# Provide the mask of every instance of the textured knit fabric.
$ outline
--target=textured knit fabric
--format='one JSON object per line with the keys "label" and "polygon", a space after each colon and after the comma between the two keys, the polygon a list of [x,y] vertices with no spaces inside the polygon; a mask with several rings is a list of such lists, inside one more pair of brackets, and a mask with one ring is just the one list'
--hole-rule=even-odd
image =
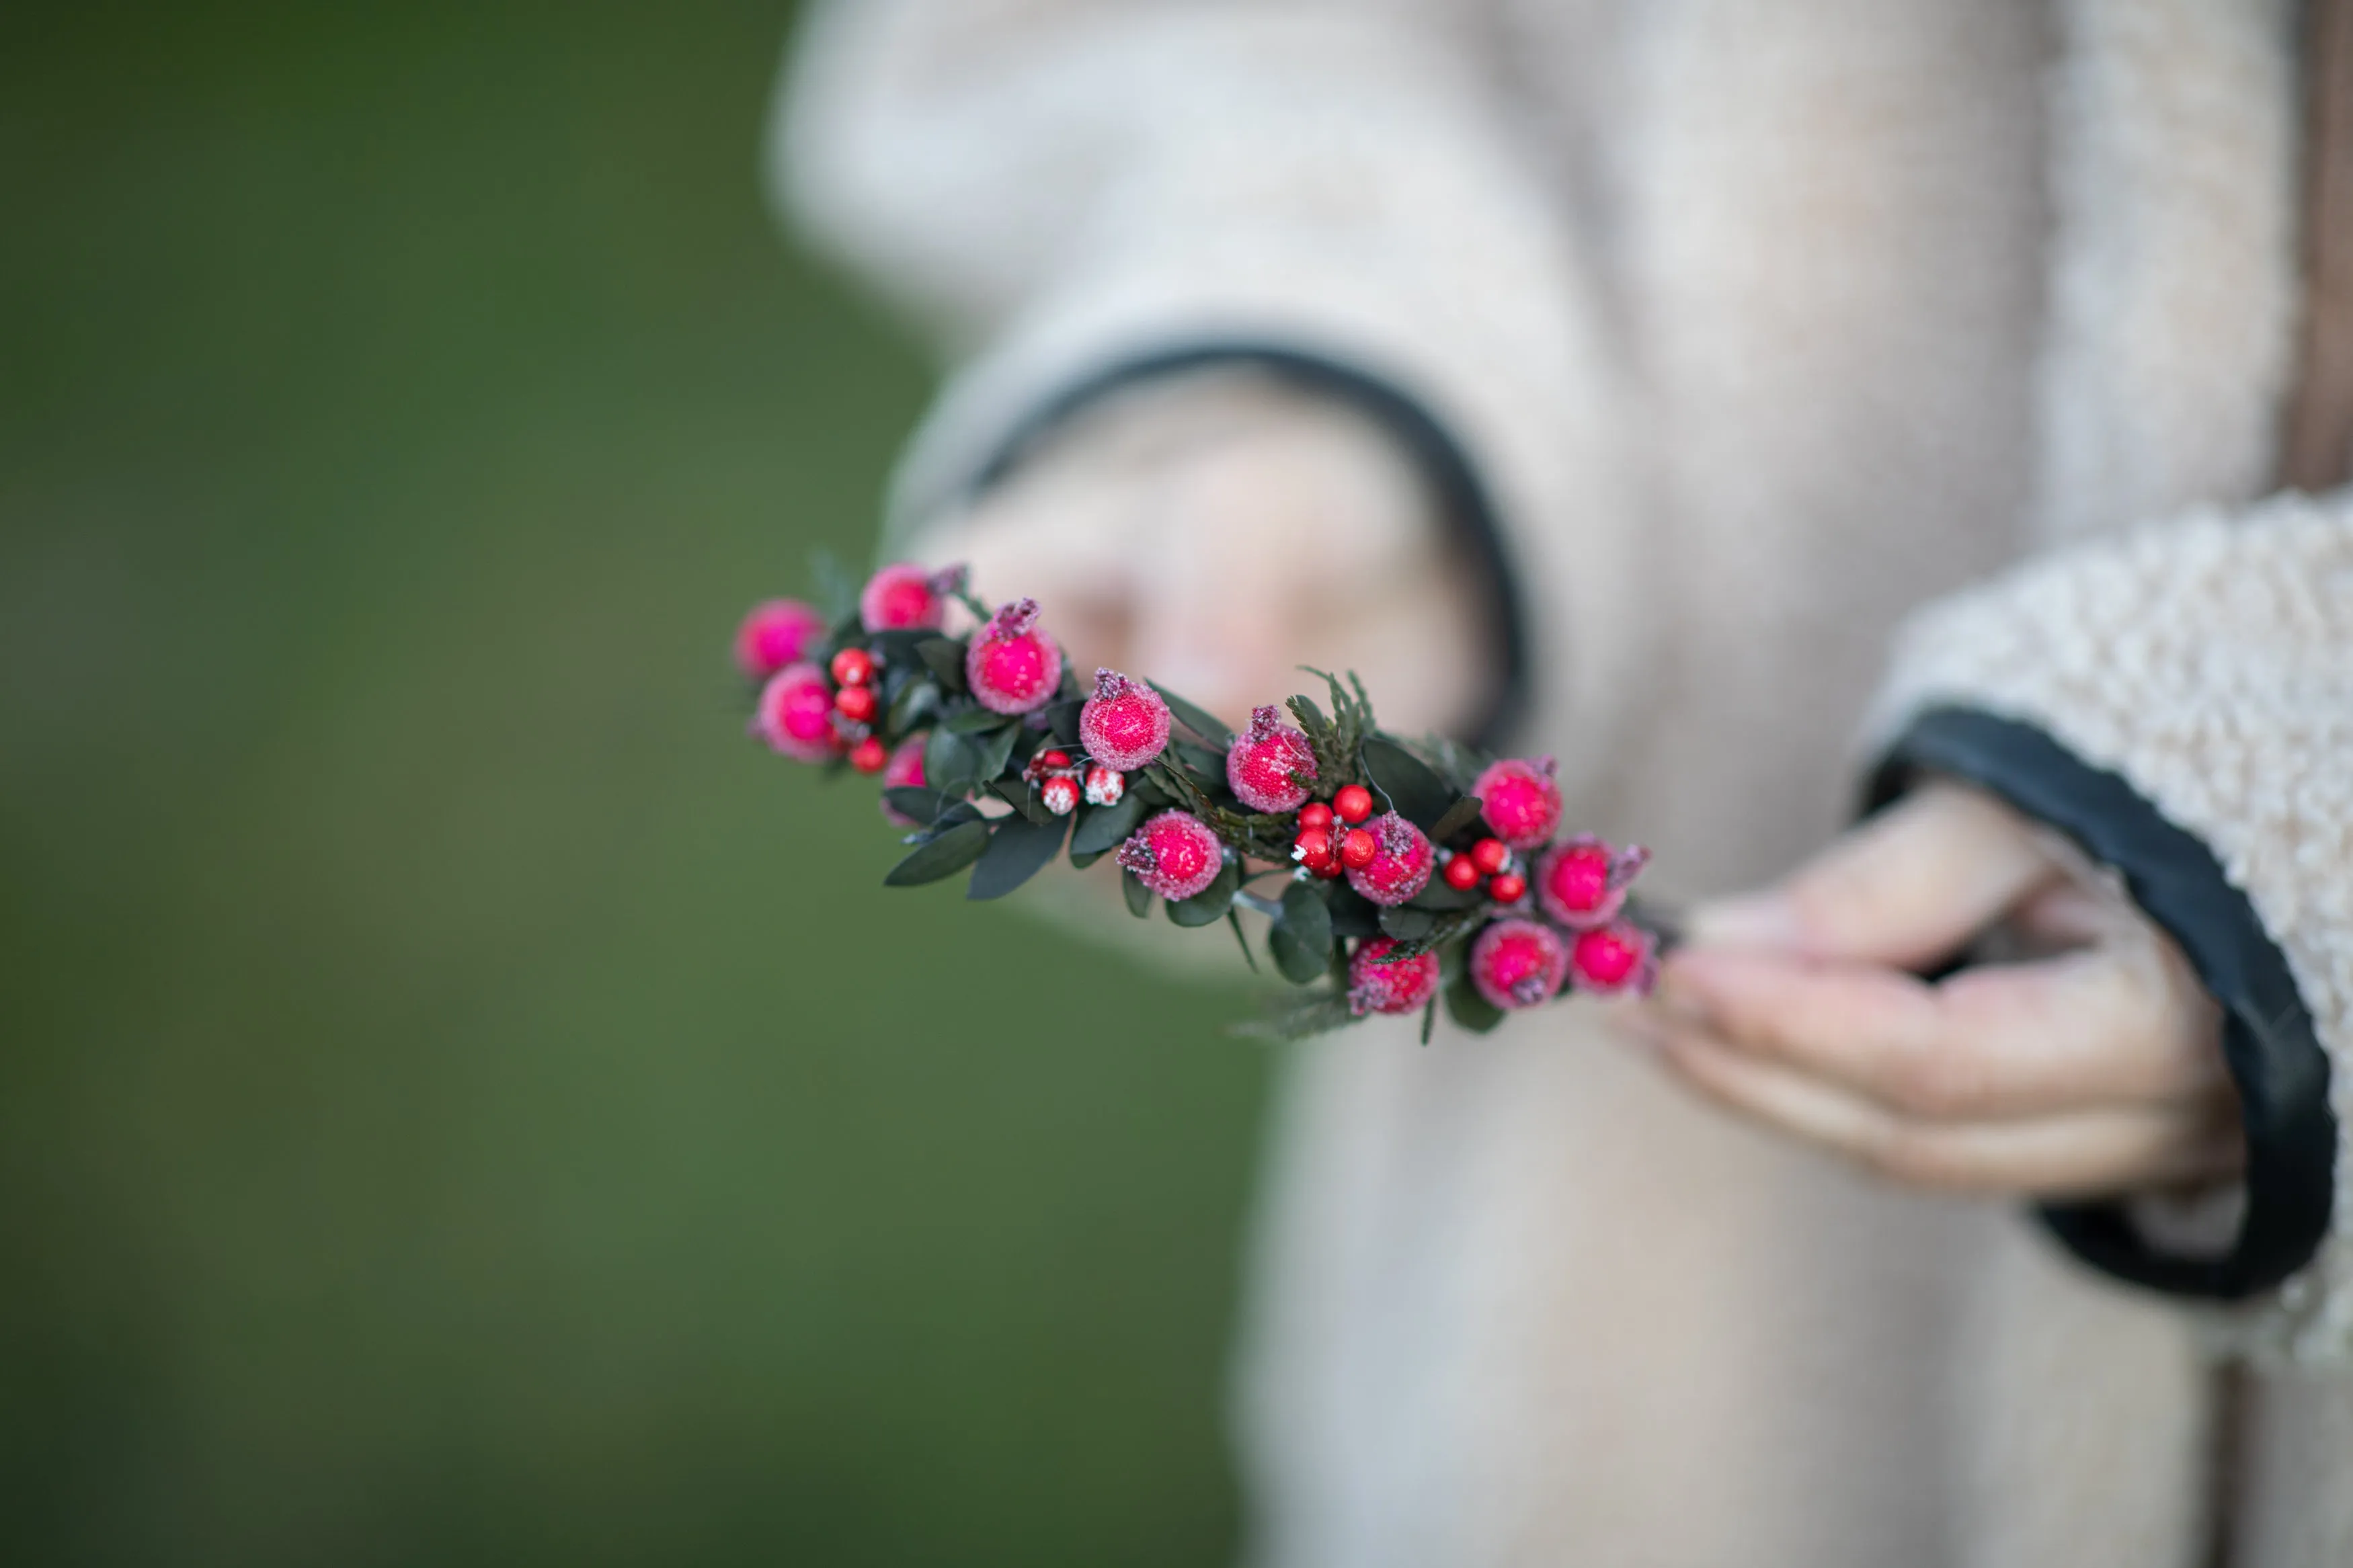
{"label": "textured knit fabric", "polygon": [[[2212,841],[2288,952],[2333,1050],[2346,1050],[2344,779],[2342,603],[2321,582],[2342,502],[2263,508],[2296,313],[2293,64],[2285,0],[863,0],[816,11],[778,114],[779,172],[797,214],[880,287],[939,327],[955,368],[900,473],[893,525],[945,540],[970,483],[1040,409],[1114,364],[1203,342],[1255,341],[1351,366],[1420,404],[1482,474],[1529,604],[1534,712],[1524,749],[1558,752],[1572,820],[1651,845],[1659,889],[1689,896],[1753,885],[1794,866],[1844,822],[1873,742],[1935,695],[2021,705]],[[1694,1104],[1571,1005],[1477,1040],[1374,1025],[1295,1053],[1270,1146],[1237,1401],[1257,1559],[1280,1568],[1511,1563],[2182,1565],[2202,1560],[2210,1387],[2196,1310],[2080,1268],[2012,1206],[1900,1193]],[[2257,1382],[2242,1486],[2241,1564],[2352,1562],[2353,1385],[2317,1365],[2340,1347],[2341,1243],[2242,1316],[2241,1331],[2306,1359]],[[2021,676],[2005,639],[2061,637],[2044,609],[2064,579],[2108,653]],[[1894,691],[1871,707],[1905,616],[1965,589],[1976,595],[1913,637]],[[2079,542],[2092,552],[2011,579],[2005,565]],[[2176,674],[2139,679],[2119,662],[2135,647]],[[2292,771],[2273,781],[2233,771],[2260,755]],[[2267,633],[2204,663],[2233,626]],[[2296,584],[2272,616],[2236,608]]]}

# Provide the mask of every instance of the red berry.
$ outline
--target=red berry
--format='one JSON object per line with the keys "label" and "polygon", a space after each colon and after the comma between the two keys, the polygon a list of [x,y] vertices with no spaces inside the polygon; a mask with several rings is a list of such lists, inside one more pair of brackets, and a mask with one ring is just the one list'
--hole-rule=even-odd
{"label": "red berry", "polygon": [[860,724],[871,722],[879,707],[877,695],[870,686],[844,686],[835,694],[834,706],[845,718]]}
{"label": "red berry", "polygon": [[824,673],[812,663],[796,663],[777,671],[761,690],[752,729],[775,750],[802,762],[822,761],[836,753],[839,746],[833,722],[833,701]]}
{"label": "red berry", "polygon": [[1350,961],[1348,998],[1351,1012],[1359,1017],[1367,1013],[1394,1014],[1409,1013],[1422,1006],[1438,987],[1440,963],[1435,952],[1400,960],[1383,962],[1398,944],[1386,936],[1360,941]]}
{"label": "red berry", "polygon": [[1525,879],[1517,874],[1506,872],[1494,876],[1489,885],[1489,894],[1495,902],[1505,904],[1516,903],[1525,896],[1527,885]]}
{"label": "red berry", "polygon": [[1310,827],[1302,831],[1294,840],[1294,858],[1312,866],[1329,861],[1333,854],[1333,840],[1328,830],[1319,827]]}
{"label": "red berry", "polygon": [[1060,681],[1063,658],[1057,643],[1036,625],[1039,612],[1036,600],[1025,598],[1001,606],[984,627],[974,634],[966,650],[965,669],[967,683],[976,701],[991,711],[1009,715],[1029,713],[1050,700]]}
{"label": "red berry", "polygon": [[1597,926],[1613,919],[1624,903],[1628,887],[1648,858],[1648,852],[1637,845],[1615,851],[1600,838],[1584,835],[1547,851],[1538,863],[1535,882],[1538,899],[1546,912],[1560,923],[1578,930]]}
{"label": "red berry", "polygon": [[1092,760],[1123,772],[1139,769],[1157,757],[1167,744],[1173,719],[1166,703],[1153,688],[1108,668],[1097,668],[1094,691],[1082,707],[1079,721],[1080,740]]}
{"label": "red berry", "polygon": [[1335,879],[1344,875],[1344,869],[1335,859],[1327,857],[1324,860],[1310,865],[1309,868],[1313,875],[1323,879]]}
{"label": "red berry", "polygon": [[1509,862],[1510,850],[1499,838],[1488,837],[1478,840],[1469,853],[1474,864],[1482,874],[1491,876],[1503,870]]}
{"label": "red berry", "polygon": [[1577,933],[1571,954],[1571,965],[1578,990],[1607,994],[1630,990],[1648,993],[1655,974],[1655,942],[1650,934],[1629,921],[1620,920]]}
{"label": "red berry", "polygon": [[1078,805],[1081,792],[1078,784],[1068,775],[1056,775],[1046,779],[1039,787],[1041,800],[1052,814],[1059,816],[1069,815]]}
{"label": "red berry", "polygon": [[1350,829],[1342,838],[1337,855],[1344,865],[1353,870],[1361,869],[1370,865],[1378,852],[1378,847],[1372,833],[1360,827]]}
{"label": "red berry", "polygon": [[1375,903],[1390,906],[1404,904],[1424,889],[1435,867],[1435,848],[1417,826],[1392,811],[1372,821],[1363,831],[1375,841],[1375,856],[1362,867],[1349,869],[1349,879],[1356,891]]}
{"label": "red berry", "polygon": [[1280,721],[1280,710],[1271,705],[1254,708],[1250,730],[1233,740],[1227,759],[1228,782],[1238,798],[1257,812],[1285,812],[1299,806],[1306,799],[1317,772],[1313,750],[1303,731]]}
{"label": "red berry", "polygon": [[1503,841],[1513,849],[1534,849],[1547,841],[1556,829],[1562,811],[1561,795],[1555,778],[1556,765],[1551,756],[1533,760],[1507,759],[1492,763],[1476,780],[1472,793],[1482,801],[1482,816]]}
{"label": "red berry", "polygon": [[864,686],[871,680],[875,667],[873,658],[866,650],[855,647],[846,647],[837,652],[830,662],[830,671],[837,684],[847,687]]}
{"label": "red berry", "polygon": [[[923,787],[926,782],[923,763],[927,735],[918,734],[902,741],[891,753],[881,776],[883,789],[898,787]],[[916,826],[914,820],[896,812],[885,799],[881,805],[881,813],[887,820],[900,826],[912,827]]]}
{"label": "red berry", "polygon": [[852,767],[863,773],[876,773],[884,771],[889,762],[888,750],[878,737],[868,736],[856,743],[849,752],[849,760]]}
{"label": "red berry", "polygon": [[1187,813],[1171,809],[1147,819],[1118,849],[1116,860],[1152,890],[1173,901],[1180,901],[1205,890],[1217,877],[1222,863],[1222,847],[1214,832],[1204,822]]}
{"label": "red berry", "polygon": [[913,563],[899,563],[881,568],[863,587],[860,600],[860,619],[867,632],[910,629],[937,629],[944,623],[947,592],[955,574],[934,574]]}
{"label": "red berry", "polygon": [[773,599],[754,606],[738,627],[733,652],[740,668],[752,679],[764,679],[800,660],[805,650],[826,632],[825,617],[812,606],[793,599]]}
{"label": "red berry", "polygon": [[1071,760],[1067,752],[1054,748],[1044,752],[1038,760],[1040,766],[1050,769],[1070,768]]}
{"label": "red berry", "polygon": [[1335,819],[1333,810],[1327,804],[1321,802],[1312,802],[1300,808],[1297,818],[1300,828],[1330,828]]}
{"label": "red berry", "polygon": [[1467,854],[1457,854],[1446,861],[1443,869],[1443,876],[1448,885],[1459,890],[1468,891],[1480,882],[1482,875],[1477,866]]}
{"label": "red berry", "polygon": [[1333,808],[1341,820],[1351,825],[1363,823],[1372,813],[1374,801],[1370,791],[1361,785],[1350,784],[1340,789],[1333,798]]}
{"label": "red berry", "polygon": [[1547,926],[1525,919],[1505,919],[1488,924],[1473,942],[1468,966],[1474,985],[1492,1005],[1507,1011],[1535,1005],[1556,994],[1567,975],[1569,961],[1568,946],[1559,934]]}
{"label": "red berry", "polygon": [[1115,805],[1124,797],[1125,774],[1118,770],[1098,764],[1087,767],[1084,776],[1084,795],[1089,804],[1098,806]]}

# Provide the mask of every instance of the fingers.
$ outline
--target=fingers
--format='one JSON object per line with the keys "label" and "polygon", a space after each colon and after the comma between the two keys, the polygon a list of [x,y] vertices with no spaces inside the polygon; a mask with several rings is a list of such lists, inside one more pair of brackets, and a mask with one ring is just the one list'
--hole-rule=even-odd
{"label": "fingers", "polygon": [[1851,832],[1772,891],[1704,906],[1693,913],[1690,930],[1694,943],[1771,948],[1909,967],[1927,963],[1952,952],[2058,870],[2031,828],[2006,806],[1976,789],[1933,782]]}
{"label": "fingers", "polygon": [[1958,1191],[2061,1197],[2087,1196],[2212,1179],[2232,1173],[2242,1161],[2242,1150],[2227,1095],[2159,1107],[2102,1108],[2048,1116],[1940,1121],[1912,1117],[1808,1075],[1732,1049],[1697,1030],[1653,1013],[1632,1025],[1672,1075],[1708,1100],[1748,1120],[1833,1153],[1889,1179],[1913,1185]]}

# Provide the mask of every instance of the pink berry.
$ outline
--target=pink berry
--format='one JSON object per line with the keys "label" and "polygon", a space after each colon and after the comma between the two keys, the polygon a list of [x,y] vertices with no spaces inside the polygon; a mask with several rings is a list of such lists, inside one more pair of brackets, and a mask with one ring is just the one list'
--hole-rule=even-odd
{"label": "pink berry", "polygon": [[1559,933],[1538,922],[1524,919],[1506,919],[1487,925],[1472,944],[1468,965],[1474,986],[1493,1005],[1506,1011],[1533,1006],[1557,994],[1569,970],[1569,948]]}
{"label": "pink berry", "polygon": [[1062,653],[1050,637],[1037,626],[1039,606],[1034,599],[1024,598],[1000,607],[983,628],[975,633],[967,648],[965,665],[966,681],[976,700],[990,711],[1009,715],[1031,712],[1053,698],[1062,673]]}
{"label": "pink berry", "polygon": [[1617,851],[1599,837],[1581,836],[1548,851],[1539,861],[1535,883],[1541,906],[1553,919],[1575,930],[1599,926],[1611,920],[1624,904],[1627,889],[1648,858],[1648,851],[1638,845]]}
{"label": "pink berry", "polygon": [[1348,868],[1348,879],[1356,891],[1376,904],[1401,905],[1420,893],[1428,884],[1435,866],[1435,850],[1427,837],[1409,820],[1392,811],[1372,820],[1364,830],[1375,840],[1375,852],[1364,866]]}
{"label": "pink berry", "polygon": [[1058,816],[1066,816],[1075,809],[1080,798],[1080,788],[1076,782],[1067,775],[1058,774],[1045,780],[1039,787],[1041,800],[1051,813]]}
{"label": "pink berry", "polygon": [[1216,879],[1221,866],[1222,847],[1214,832],[1197,816],[1173,808],[1149,818],[1117,850],[1117,861],[1153,891],[1175,902],[1200,893]]}
{"label": "pink berry", "polygon": [[795,599],[773,599],[755,605],[742,622],[735,636],[734,657],[739,666],[751,679],[763,679],[801,659],[805,651],[826,633],[826,620],[814,607]]}
{"label": "pink berry", "polygon": [[1472,793],[1482,801],[1482,815],[1494,833],[1513,850],[1530,850],[1551,839],[1562,815],[1562,797],[1556,780],[1556,765],[1552,756],[1532,760],[1504,759],[1492,764],[1478,777]]}
{"label": "pink berry", "polygon": [[1100,807],[1116,805],[1124,796],[1125,774],[1117,770],[1099,764],[1088,766],[1084,775],[1084,795],[1088,804]]}
{"label": "pink berry", "polygon": [[814,664],[795,663],[776,673],[761,690],[753,726],[754,732],[777,752],[799,761],[817,762],[830,758],[839,748],[833,720],[833,693],[824,673]]}
{"label": "pink berry", "polygon": [[[903,741],[891,752],[882,771],[881,784],[885,790],[895,787],[923,787],[926,781],[923,763],[927,735],[917,734]],[[916,826],[913,820],[894,810],[885,799],[881,805],[881,815],[895,826],[909,827]]]}
{"label": "pink berry", "polygon": [[1411,1012],[1424,1005],[1438,986],[1440,963],[1435,952],[1388,963],[1381,962],[1398,944],[1386,936],[1360,941],[1350,961],[1348,1001],[1352,1014],[1361,1016],[1367,1013],[1396,1014]]}
{"label": "pink berry", "polygon": [[1082,704],[1079,722],[1080,740],[1093,761],[1124,773],[1140,768],[1160,755],[1169,738],[1173,718],[1166,701],[1150,686],[1107,668],[1097,668],[1093,694]]}
{"label": "pink berry", "polygon": [[953,572],[934,574],[917,563],[900,563],[881,567],[865,584],[860,598],[860,622],[868,632],[939,628],[944,623],[948,594],[957,575]]}
{"label": "pink berry", "polygon": [[1227,760],[1227,775],[1233,793],[1244,804],[1258,812],[1279,813],[1294,810],[1306,801],[1318,773],[1313,750],[1303,731],[1281,721],[1279,709],[1270,705],[1254,708],[1249,730],[1233,740]]}
{"label": "pink berry", "polygon": [[1649,932],[1627,921],[1620,920],[1577,933],[1571,954],[1571,966],[1578,990],[1604,994],[1630,991],[1647,994],[1655,980],[1655,941]]}

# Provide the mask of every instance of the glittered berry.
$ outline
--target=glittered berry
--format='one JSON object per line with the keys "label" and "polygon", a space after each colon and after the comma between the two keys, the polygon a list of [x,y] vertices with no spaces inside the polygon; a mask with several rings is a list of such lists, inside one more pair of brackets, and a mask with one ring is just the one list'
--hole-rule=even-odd
{"label": "glittered berry", "polygon": [[[1404,817],[1391,811],[1371,821],[1363,831],[1375,840],[1375,854],[1362,868],[1350,867],[1347,877],[1355,890],[1374,903],[1392,906],[1405,903],[1424,890],[1435,868],[1435,850],[1425,834]],[[1340,815],[1347,816],[1344,804]]]}
{"label": "glittered berry", "polygon": [[1371,815],[1375,804],[1371,793],[1362,785],[1349,784],[1340,789],[1333,798],[1333,808],[1340,820],[1351,825],[1362,823]]}
{"label": "glittered berry", "polygon": [[1510,850],[1499,838],[1488,837],[1478,841],[1468,854],[1482,875],[1493,875],[1504,869],[1510,859]]}
{"label": "glittered berry", "polygon": [[755,605],[739,626],[734,643],[734,656],[740,668],[751,678],[761,680],[798,661],[828,629],[824,616],[813,606],[794,599],[773,599]]}
{"label": "glittered berry", "polygon": [[860,741],[849,749],[849,760],[852,767],[862,773],[873,774],[882,772],[888,764],[888,750],[880,739],[870,735]]}
{"label": "glittered berry", "polygon": [[1493,877],[1489,885],[1489,895],[1496,903],[1510,904],[1517,902],[1525,896],[1527,887],[1525,879],[1514,873],[1505,872]]}
{"label": "glittered berry", "polygon": [[1472,945],[1468,967],[1474,987],[1493,1005],[1509,1011],[1542,1004],[1558,992],[1569,969],[1569,948],[1560,933],[1535,921],[1508,918],[1487,925]]}
{"label": "glittered berry", "polygon": [[1172,901],[1181,901],[1205,890],[1216,879],[1221,867],[1221,846],[1214,832],[1198,818],[1184,811],[1171,809],[1147,819],[1118,849],[1117,861],[1153,891]]}
{"label": "glittered berry", "polygon": [[1093,693],[1082,707],[1079,722],[1080,741],[1092,760],[1123,772],[1139,769],[1161,754],[1170,737],[1172,716],[1166,701],[1150,686],[1107,668],[1097,668]]}
{"label": "glittered berry", "polygon": [[1022,714],[1037,710],[1052,698],[1062,676],[1062,654],[1051,637],[1037,626],[1039,609],[1036,600],[1026,598],[1003,605],[972,638],[966,650],[965,675],[972,695],[986,709],[1004,715]]}
{"label": "glittered berry", "polygon": [[1605,995],[1630,991],[1647,994],[1655,980],[1655,941],[1650,933],[1628,921],[1619,920],[1577,933],[1571,953],[1571,969],[1577,989]]}
{"label": "glittered berry", "polygon": [[1648,858],[1648,851],[1636,845],[1618,851],[1599,837],[1584,835],[1549,850],[1538,863],[1535,882],[1538,899],[1545,911],[1560,923],[1577,929],[1599,926],[1613,918],[1624,903],[1627,889]]}
{"label": "glittered berry", "polygon": [[1337,854],[1343,865],[1352,870],[1361,869],[1370,865],[1377,854],[1377,845],[1373,833],[1360,827],[1348,830],[1341,839]]}
{"label": "glittered berry", "polygon": [[1349,963],[1348,1003],[1353,1015],[1409,1013],[1422,1007],[1436,991],[1440,978],[1440,959],[1434,951],[1401,960],[1383,962],[1398,944],[1386,936],[1360,941]]}
{"label": "glittered berry", "polygon": [[1298,826],[1302,828],[1329,828],[1335,819],[1331,807],[1324,802],[1311,802],[1300,808],[1297,817]]}
{"label": "glittered berry", "polygon": [[1125,774],[1120,771],[1099,763],[1086,768],[1084,778],[1084,795],[1088,804],[1100,807],[1117,805],[1124,796],[1125,790]]}
{"label": "glittered berry", "polygon": [[835,695],[834,707],[846,719],[856,723],[863,724],[871,722],[880,705],[875,690],[868,686],[843,686]]}
{"label": "glittered berry", "polygon": [[913,563],[899,563],[881,568],[862,588],[859,606],[860,623],[868,632],[938,628],[943,625],[949,593],[960,579],[960,570],[935,574]]}
{"label": "glittered berry", "polygon": [[1468,854],[1456,854],[1444,863],[1442,874],[1447,885],[1459,890],[1466,891],[1477,886],[1482,879],[1482,872]]}
{"label": "glittered berry", "polygon": [[1476,780],[1472,793],[1482,801],[1482,815],[1493,832],[1512,849],[1534,849],[1549,840],[1557,827],[1562,813],[1562,797],[1556,780],[1556,764],[1551,756],[1531,760],[1505,759],[1492,763]]}
{"label": "glittered berry", "polygon": [[1039,785],[1041,801],[1052,814],[1058,816],[1069,815],[1079,804],[1080,791],[1078,784],[1070,776],[1058,774],[1048,778]]}
{"label": "glittered berry", "polygon": [[[926,782],[923,762],[928,735],[918,734],[903,741],[891,752],[882,771],[881,784],[886,790],[898,787],[923,787]],[[918,826],[914,820],[893,809],[886,799],[881,803],[881,815],[895,826],[909,827]]]}
{"label": "glittered berry", "polygon": [[845,647],[836,652],[829,664],[829,672],[837,684],[842,686],[864,686],[872,679],[876,665],[871,655],[863,648]]}
{"label": "glittered berry", "polygon": [[815,664],[798,663],[786,667],[768,680],[760,694],[753,724],[754,732],[778,752],[804,762],[822,761],[837,753],[839,744],[833,720],[833,697],[824,673]]}
{"label": "glittered berry", "polygon": [[1334,853],[1333,838],[1327,828],[1309,827],[1302,831],[1294,840],[1293,858],[1313,868],[1331,863]]}
{"label": "glittered berry", "polygon": [[1317,773],[1314,752],[1303,731],[1281,721],[1280,710],[1271,705],[1254,708],[1250,728],[1233,740],[1227,757],[1227,779],[1237,798],[1255,811],[1275,813],[1291,811],[1305,802]]}

